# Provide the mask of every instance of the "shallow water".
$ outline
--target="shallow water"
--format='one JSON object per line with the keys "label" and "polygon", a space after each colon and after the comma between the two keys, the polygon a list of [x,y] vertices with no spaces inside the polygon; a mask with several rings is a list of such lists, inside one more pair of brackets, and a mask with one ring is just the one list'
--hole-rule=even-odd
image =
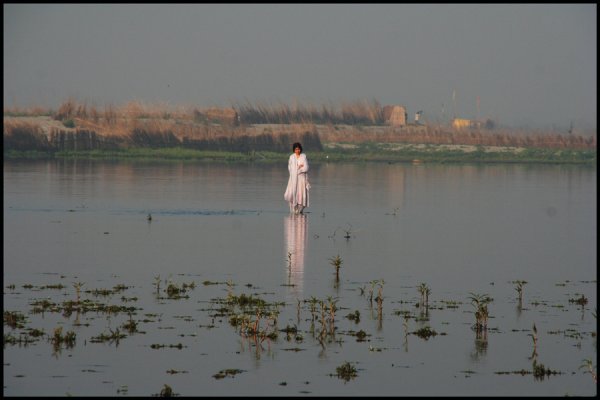
{"label": "shallow water", "polygon": [[[582,364],[590,358],[596,371],[597,282],[596,169],[576,166],[353,164],[311,164],[311,205],[304,216],[290,216],[282,195],[288,178],[286,165],[72,161],[4,161],[4,311],[25,313],[25,328],[4,327],[4,336],[28,337],[27,328],[43,329],[45,335],[29,344],[4,344],[4,395],[102,395],[147,396],[159,393],[166,383],[178,395],[536,395],[596,395],[596,385]],[[303,339],[280,332],[278,338],[257,344],[251,336],[246,337],[219,311],[228,295],[252,295],[278,305],[277,329],[296,326]],[[32,313],[34,300],[46,299],[60,305],[76,298],[75,282],[83,282],[81,298],[130,307],[139,330],[117,341],[95,342],[91,339],[114,331],[131,318],[126,312]],[[310,299],[336,301],[335,332],[319,342],[320,315],[311,331]],[[472,328],[475,318],[470,293],[491,295],[487,336],[480,338]],[[76,345],[54,347],[50,340],[56,326],[76,333]],[[185,298],[173,299],[164,293],[168,281],[178,285],[194,283]],[[533,360],[558,373],[541,379],[514,371],[532,371]],[[336,368],[347,362],[356,367],[357,376],[347,382],[336,375]],[[426,314],[417,287],[423,282],[432,290]],[[379,288],[383,279],[381,315],[368,290]],[[439,334],[426,340],[412,333],[427,326]],[[338,283],[330,260],[338,254],[343,261]],[[125,284],[125,290],[102,297],[92,291],[111,288]],[[219,380],[213,376],[227,368],[242,371]],[[525,281],[521,305],[515,288],[517,280]],[[538,339],[534,358],[532,332],[535,323]],[[358,323],[345,317],[357,310],[361,315]],[[584,307],[572,302],[583,295],[589,301]],[[362,329],[369,336],[360,342],[354,334]],[[157,296],[156,276],[162,283]],[[46,287],[61,284],[61,290]]]}

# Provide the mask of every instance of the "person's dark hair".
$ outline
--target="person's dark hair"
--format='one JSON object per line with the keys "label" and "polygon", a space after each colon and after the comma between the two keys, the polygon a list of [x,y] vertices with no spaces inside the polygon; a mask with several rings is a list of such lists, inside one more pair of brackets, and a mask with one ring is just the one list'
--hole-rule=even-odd
{"label": "person's dark hair", "polygon": [[292,147],[292,151],[294,152],[296,148],[299,148],[301,153],[302,153],[303,149],[302,150],[302,146],[299,142],[295,142],[297,143],[294,143]]}

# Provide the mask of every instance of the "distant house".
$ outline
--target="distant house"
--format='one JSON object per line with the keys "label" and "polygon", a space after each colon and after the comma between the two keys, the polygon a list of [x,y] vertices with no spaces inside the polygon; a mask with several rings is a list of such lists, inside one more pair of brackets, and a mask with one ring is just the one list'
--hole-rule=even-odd
{"label": "distant house", "polygon": [[396,126],[406,126],[407,122],[407,113],[405,107],[398,105],[389,105],[383,107],[383,114],[384,120],[387,125]]}

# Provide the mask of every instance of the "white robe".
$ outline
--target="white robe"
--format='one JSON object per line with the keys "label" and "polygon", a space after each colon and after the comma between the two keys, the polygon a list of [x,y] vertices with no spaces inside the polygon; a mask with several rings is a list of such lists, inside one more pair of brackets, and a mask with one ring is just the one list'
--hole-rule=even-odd
{"label": "white robe", "polygon": [[[286,190],[284,194],[284,199],[289,202],[291,207],[294,207],[298,205],[305,207],[309,207],[309,193],[310,185],[308,181],[307,174],[309,168],[306,155],[302,153],[297,158],[295,153],[290,155],[288,162],[288,170],[290,174]],[[301,164],[303,164],[302,168],[297,167]]]}

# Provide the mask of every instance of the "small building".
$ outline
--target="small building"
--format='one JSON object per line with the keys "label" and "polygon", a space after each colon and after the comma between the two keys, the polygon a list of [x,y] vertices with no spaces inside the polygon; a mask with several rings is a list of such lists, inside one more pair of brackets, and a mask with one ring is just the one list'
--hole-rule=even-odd
{"label": "small building", "polygon": [[402,126],[406,126],[407,122],[407,114],[405,106],[395,105],[389,105],[383,107],[383,115],[385,123],[388,125],[396,127]]}

